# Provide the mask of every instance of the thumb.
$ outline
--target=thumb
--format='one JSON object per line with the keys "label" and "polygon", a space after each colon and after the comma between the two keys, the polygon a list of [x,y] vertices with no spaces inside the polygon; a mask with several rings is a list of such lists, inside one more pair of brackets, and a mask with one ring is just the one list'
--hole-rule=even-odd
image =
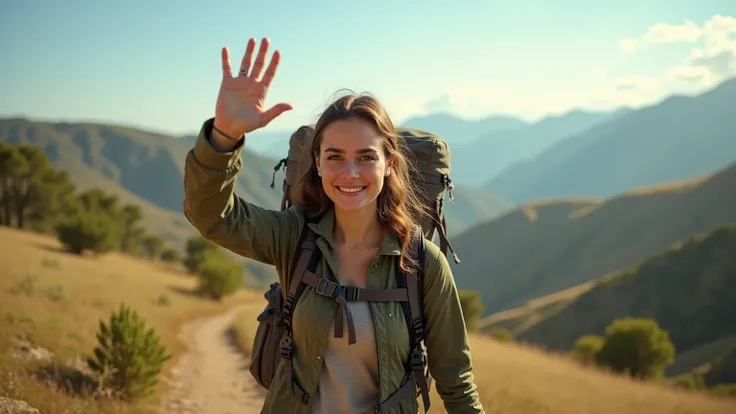
{"label": "thumb", "polygon": [[260,121],[260,127],[264,127],[284,112],[293,109],[293,105],[286,103],[280,103],[275,105],[266,111],[259,117]]}

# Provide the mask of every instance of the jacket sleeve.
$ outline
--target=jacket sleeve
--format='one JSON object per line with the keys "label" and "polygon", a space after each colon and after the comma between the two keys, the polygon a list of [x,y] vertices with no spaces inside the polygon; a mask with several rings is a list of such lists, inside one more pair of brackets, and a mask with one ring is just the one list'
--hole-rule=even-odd
{"label": "jacket sleeve", "polygon": [[241,256],[284,269],[288,266],[286,262],[295,239],[298,237],[298,220],[293,210],[282,211],[263,208],[249,202],[235,195],[234,190],[237,175],[242,167],[243,140],[230,152],[217,152],[209,141],[214,120],[210,119],[204,122],[193,149],[188,152],[185,163],[184,177],[184,200],[183,205],[184,215],[203,237]]}
{"label": "jacket sleeve", "polygon": [[436,390],[442,399],[446,410],[449,414],[485,414],[484,409],[481,404],[474,378],[469,341],[457,288],[448,261],[436,245],[427,241],[426,246],[424,285],[424,310],[426,321],[425,343],[427,348],[430,374],[435,381]]}

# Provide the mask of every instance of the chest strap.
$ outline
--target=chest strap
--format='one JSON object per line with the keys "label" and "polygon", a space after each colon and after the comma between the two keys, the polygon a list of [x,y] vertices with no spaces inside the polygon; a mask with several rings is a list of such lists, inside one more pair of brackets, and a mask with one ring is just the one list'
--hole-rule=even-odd
{"label": "chest strap", "polygon": [[407,302],[409,299],[408,289],[404,288],[386,289],[372,289],[349,286],[342,286],[328,279],[321,277],[310,271],[306,271],[302,278],[302,282],[313,288],[317,293],[335,300],[339,306],[337,314],[335,318],[335,337],[339,338],[343,337],[343,312],[347,315],[348,333],[348,341],[350,345],[356,343],[354,322],[350,309],[347,305],[347,302],[361,301],[376,302]]}

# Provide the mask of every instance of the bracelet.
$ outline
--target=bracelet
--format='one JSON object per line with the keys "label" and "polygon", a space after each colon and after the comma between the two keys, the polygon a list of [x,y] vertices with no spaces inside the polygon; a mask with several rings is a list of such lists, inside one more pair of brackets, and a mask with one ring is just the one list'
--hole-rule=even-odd
{"label": "bracelet", "polygon": [[214,121],[213,124],[213,129],[219,133],[220,134],[229,139],[234,141],[238,141],[240,139],[238,138],[232,137],[225,133],[214,125]]}

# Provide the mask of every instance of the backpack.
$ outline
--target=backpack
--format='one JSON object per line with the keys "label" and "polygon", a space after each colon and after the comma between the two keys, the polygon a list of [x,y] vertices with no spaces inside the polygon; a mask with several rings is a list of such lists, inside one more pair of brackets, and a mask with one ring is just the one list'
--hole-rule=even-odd
{"label": "backpack", "polygon": [[411,245],[411,258],[421,266],[412,267],[412,272],[406,272],[399,268],[397,256],[396,267],[397,289],[375,289],[341,286],[328,279],[317,276],[314,272],[320,258],[320,251],[316,244],[317,236],[306,223],[301,232],[299,243],[293,259],[288,293],[285,298],[279,282],[272,283],[264,296],[268,303],[263,311],[257,318],[259,324],[254,338],[249,370],[254,379],[267,390],[270,386],[282,358],[285,364],[284,371],[293,392],[304,405],[308,404],[310,397],[300,386],[292,370],[292,359],[294,352],[291,321],[297,302],[307,285],[318,293],[336,300],[339,305],[334,330],[337,337],[343,337],[343,312],[347,313],[350,344],[355,342],[351,313],[347,305],[347,301],[400,301],[405,316],[413,349],[406,364],[408,378],[397,391],[376,407],[376,413],[384,413],[408,395],[414,393],[416,397],[422,395],[425,412],[430,409],[429,392],[431,381],[427,365],[426,349],[424,345],[423,285],[424,281],[424,239],[422,230],[417,227]]}
{"label": "backpack", "polygon": [[[447,226],[444,210],[444,198],[447,193],[450,201],[454,203],[454,186],[450,178],[451,156],[449,147],[445,140],[434,134],[422,130],[406,128],[395,129],[403,139],[408,155],[418,174],[412,174],[412,179],[419,191],[419,196],[431,213],[420,223],[427,240],[433,240],[436,231],[440,239],[439,247],[446,257],[449,249],[456,263],[460,263],[460,259],[452,247],[447,236]],[[285,210],[293,205],[291,193],[292,188],[306,171],[311,163],[310,151],[315,125],[303,125],[290,136],[288,156],[280,160],[274,168],[271,188],[275,188],[275,175],[282,168],[286,171],[282,187],[281,209]]]}

